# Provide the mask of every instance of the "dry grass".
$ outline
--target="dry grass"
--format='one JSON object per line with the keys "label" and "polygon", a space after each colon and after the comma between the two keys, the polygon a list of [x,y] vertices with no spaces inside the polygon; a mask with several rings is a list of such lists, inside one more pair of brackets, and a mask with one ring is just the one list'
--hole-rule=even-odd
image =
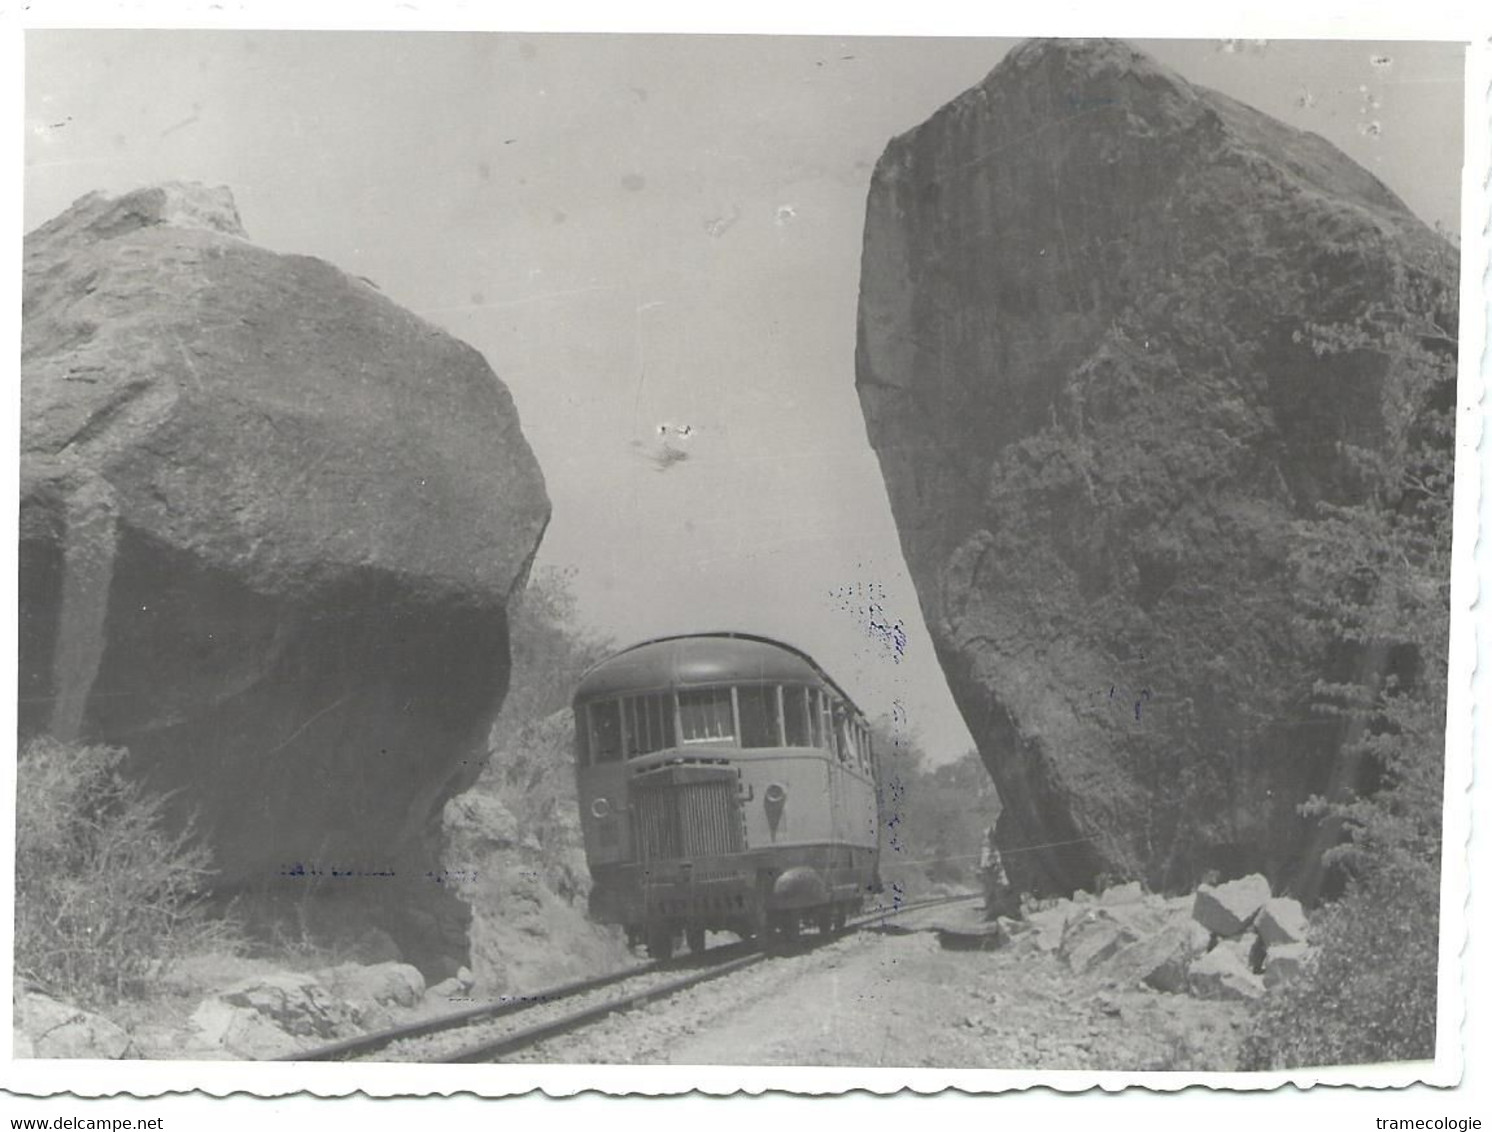
{"label": "dry grass", "polygon": [[45,737],[26,744],[18,759],[15,959],[17,976],[34,987],[81,1004],[97,1005],[143,995],[177,959],[203,951],[237,951],[239,936],[230,922],[208,915],[203,899],[211,869],[210,852],[188,832],[171,832],[164,820],[164,797],[150,793],[121,773],[128,753],[116,748],[68,745]]}

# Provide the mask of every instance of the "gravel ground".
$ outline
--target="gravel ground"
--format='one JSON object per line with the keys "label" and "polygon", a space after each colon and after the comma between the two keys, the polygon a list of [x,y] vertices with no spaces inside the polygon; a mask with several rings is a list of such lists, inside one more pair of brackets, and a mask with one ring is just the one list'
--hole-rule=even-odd
{"label": "gravel ground", "polygon": [[515,1055],[515,1059],[563,1063],[932,1066],[959,1068],[1138,1070],[1232,1070],[1247,1008],[1241,1004],[1210,1002],[1074,976],[1052,956],[1010,950],[986,952],[943,950],[932,931],[860,931],[803,954],[777,956],[747,970]]}

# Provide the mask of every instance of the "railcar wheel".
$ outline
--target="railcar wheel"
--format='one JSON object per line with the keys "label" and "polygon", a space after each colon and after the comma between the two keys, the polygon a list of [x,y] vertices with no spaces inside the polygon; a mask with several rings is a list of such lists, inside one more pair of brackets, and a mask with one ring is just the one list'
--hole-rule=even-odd
{"label": "railcar wheel", "polygon": [[647,946],[648,955],[653,959],[662,961],[670,959],[674,952],[674,932],[666,926],[655,926],[648,929]]}
{"label": "railcar wheel", "polygon": [[706,932],[704,928],[691,927],[686,930],[686,940],[689,951],[696,955],[702,954],[706,948]]}

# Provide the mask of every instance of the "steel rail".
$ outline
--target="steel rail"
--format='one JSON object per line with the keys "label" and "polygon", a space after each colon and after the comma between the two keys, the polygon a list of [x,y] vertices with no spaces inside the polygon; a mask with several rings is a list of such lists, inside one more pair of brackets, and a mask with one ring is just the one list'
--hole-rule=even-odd
{"label": "steel rail", "polygon": [[460,1027],[475,1021],[486,1021],[549,1002],[562,1000],[590,990],[602,988],[658,969],[663,964],[653,961],[598,976],[568,982],[527,994],[508,996],[500,1000],[454,1012],[416,1021],[272,1059],[278,1061],[330,1061],[372,1052],[398,1041],[420,1037]]}
{"label": "steel rail", "polygon": [[[586,1009],[552,1022],[536,1025],[486,1045],[496,1046],[519,1041],[499,1052],[508,1052],[584,1026],[605,1016],[657,998],[665,998],[686,988],[741,969],[773,954],[770,948],[746,941],[726,945],[682,960],[651,961],[598,976],[593,976],[453,1012],[404,1024],[268,1060],[294,1062],[347,1060],[375,1052],[397,1042],[435,1034],[550,1004],[646,975],[702,961],[711,963],[706,969],[665,984]],[[846,922],[846,928],[866,927],[909,911],[976,898],[977,894],[963,894],[895,905],[858,916]],[[481,1047],[474,1046],[442,1061],[483,1060],[462,1056]],[[731,960],[731,952],[746,952]]]}
{"label": "steel rail", "polygon": [[[495,1039],[464,1048],[455,1054],[441,1057],[439,1062],[461,1064],[493,1061],[500,1057],[586,1027],[611,1016],[654,1001],[665,999],[692,987],[743,970],[779,953],[769,946],[759,947],[740,957],[679,979],[590,1006],[550,1021],[536,1024]],[[909,911],[975,898],[977,894],[965,894],[958,896],[932,899],[893,907],[862,915],[846,923],[847,928],[866,927]],[[842,933],[824,937],[812,936],[798,942],[804,951],[811,951]]]}
{"label": "steel rail", "polygon": [[439,1062],[460,1064],[492,1061],[504,1055],[583,1028],[609,1016],[655,1000],[667,998],[693,986],[725,976],[765,960],[770,952],[758,950],[687,976],[619,998],[611,999],[547,1022],[536,1024],[496,1039],[467,1047],[454,1054],[440,1057]]}

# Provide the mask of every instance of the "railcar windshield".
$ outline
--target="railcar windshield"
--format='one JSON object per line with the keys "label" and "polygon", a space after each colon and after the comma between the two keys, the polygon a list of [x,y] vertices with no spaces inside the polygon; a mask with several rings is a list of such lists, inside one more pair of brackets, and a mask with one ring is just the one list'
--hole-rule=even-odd
{"label": "railcar windshield", "polygon": [[730,688],[688,689],[677,693],[680,727],[680,737],[683,744],[719,743],[734,744],[737,732]]}
{"label": "railcar windshield", "polygon": [[745,686],[736,689],[740,729],[741,746],[748,748],[774,747],[783,745],[778,704],[778,685],[753,687]]}
{"label": "railcar windshield", "polygon": [[630,698],[622,701],[628,726],[626,751],[629,758],[677,746],[675,715],[673,697],[665,693]]}

